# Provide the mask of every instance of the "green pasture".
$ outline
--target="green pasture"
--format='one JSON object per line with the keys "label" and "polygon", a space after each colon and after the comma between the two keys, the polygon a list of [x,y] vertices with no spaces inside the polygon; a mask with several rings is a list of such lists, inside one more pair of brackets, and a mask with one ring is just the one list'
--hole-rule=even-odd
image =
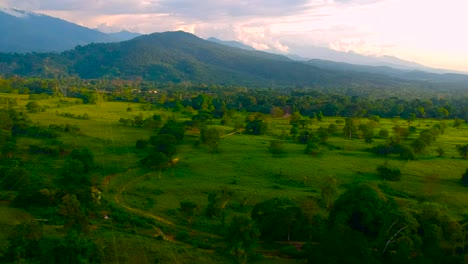
{"label": "green pasture", "polygon": [[[338,133],[330,137],[318,157],[304,154],[305,145],[293,143],[289,134],[291,127],[287,118],[268,118],[269,131],[266,135],[258,136],[237,133],[231,134],[233,127],[221,125],[219,120],[214,120],[210,126],[219,129],[224,134],[219,143],[219,152],[212,154],[206,146],[197,144],[199,134],[197,130],[188,131],[182,144],[178,146],[178,163],[160,172],[141,167],[139,161],[146,153],[135,148],[136,140],[149,138],[155,131],[143,128],[125,127],[117,122],[121,118],[131,118],[141,113],[145,119],[157,114],[167,117],[174,116],[180,120],[188,120],[187,116],[167,110],[158,109],[144,111],[139,103],[105,102],[96,105],[88,104],[60,104],[59,99],[52,97],[36,101],[42,106],[49,106],[44,112],[27,113],[33,123],[47,127],[51,124],[70,124],[80,127],[80,133],[60,133],[59,139],[68,151],[78,147],[87,147],[93,152],[99,169],[93,174],[97,184],[102,190],[105,198],[114,202],[115,195],[120,195],[122,203],[169,220],[181,226],[188,225],[178,209],[182,201],[195,202],[198,206],[195,212],[193,229],[209,230],[211,225],[219,224],[220,219],[210,220],[205,216],[209,193],[224,190],[232,191],[233,195],[227,206],[227,220],[237,214],[247,214],[255,204],[276,197],[287,198],[299,205],[306,200],[316,200],[321,206],[321,214],[328,214],[321,202],[320,185],[325,176],[337,179],[339,191],[335,198],[350,184],[358,182],[369,182],[386,185],[397,193],[403,193],[408,196],[395,198],[403,206],[411,207],[419,202],[433,201],[446,206],[451,216],[460,219],[468,214],[468,189],[460,185],[460,178],[468,167],[468,161],[461,159],[456,149],[457,144],[468,144],[468,124],[464,124],[459,128],[453,128],[453,120],[446,120],[447,129],[428,150],[413,161],[402,160],[394,156],[379,156],[367,151],[371,147],[385,143],[386,139],[376,138],[372,144],[365,143],[363,139],[344,139],[341,132],[344,127],[344,117],[325,117],[323,121],[312,124],[308,128],[314,131],[321,127],[327,127],[332,123],[338,125]],[[164,247],[161,263],[165,260],[175,263],[183,263],[180,258],[189,258],[194,263],[223,263],[224,259],[213,259],[211,254],[208,259],[202,250],[188,251],[181,245],[168,245],[159,241],[155,245],[152,239],[110,231],[99,230],[103,240],[116,242],[106,247],[117,252],[116,258],[108,262],[139,262],[138,252],[160,252]],[[44,144],[44,140],[20,137],[17,143],[19,152],[33,174],[46,178],[61,169],[65,155],[55,158],[29,154],[28,146],[32,144]],[[386,162],[402,170],[402,179],[398,182],[385,182],[377,176],[376,168]],[[403,119],[382,119],[374,131],[377,136],[380,129],[388,129],[392,136],[395,124],[405,128],[409,124]],[[13,223],[12,216],[24,214],[6,206],[0,206],[0,227],[4,222]],[[284,137],[284,154],[274,157],[269,151],[269,141]],[[415,121],[412,125],[417,127],[417,131],[408,141],[417,137],[419,132],[436,124],[440,120],[425,119]],[[0,97],[15,97],[18,101],[18,108],[24,111],[29,100],[27,95],[0,94]],[[76,119],[57,115],[57,113],[88,114],[89,120]],[[132,243],[132,251],[124,254],[126,245]],[[436,151],[440,147],[446,151],[440,158]],[[239,113],[235,119],[244,120],[246,113]],[[107,175],[111,181],[107,184],[100,184]],[[265,259],[263,263],[275,263],[274,259]],[[359,122],[366,123],[369,119],[363,118]],[[153,257],[143,256],[147,260]]]}

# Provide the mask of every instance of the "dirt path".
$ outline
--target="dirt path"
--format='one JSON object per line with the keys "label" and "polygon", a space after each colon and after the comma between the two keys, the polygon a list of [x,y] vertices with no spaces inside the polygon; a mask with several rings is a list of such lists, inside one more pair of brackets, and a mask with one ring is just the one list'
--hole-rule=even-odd
{"label": "dirt path", "polygon": [[218,239],[223,239],[220,236],[210,233],[199,231],[183,226],[177,224],[165,218],[131,206],[124,202],[121,196],[130,185],[137,183],[139,179],[145,176],[140,176],[134,180],[124,185],[114,197],[115,202],[120,206],[128,210],[137,214],[138,215],[153,219],[157,221],[177,229],[186,231],[194,235],[201,236]]}

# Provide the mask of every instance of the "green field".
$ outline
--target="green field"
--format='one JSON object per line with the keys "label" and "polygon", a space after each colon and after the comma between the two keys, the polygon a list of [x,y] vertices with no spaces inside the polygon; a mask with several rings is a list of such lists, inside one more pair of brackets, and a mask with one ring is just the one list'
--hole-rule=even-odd
{"label": "green field", "polygon": [[[160,115],[166,118],[173,117],[180,121],[190,120],[190,115],[177,113],[167,109],[142,110],[140,103],[106,102],[95,104],[61,104],[59,98],[52,97],[36,101],[47,108],[42,112],[27,114],[34,124],[47,127],[51,124],[64,125],[77,125],[81,131],[77,133],[61,133],[59,138],[68,152],[74,148],[86,147],[93,151],[98,170],[92,172],[94,184],[101,190],[105,201],[135,217],[150,218],[173,239],[180,231],[189,230],[193,240],[207,239],[203,232],[212,233],[213,227],[220,225],[220,218],[210,219],[204,215],[208,204],[208,194],[223,190],[233,193],[225,208],[228,223],[234,215],[248,215],[255,204],[276,197],[287,198],[299,205],[308,200],[318,201],[320,214],[326,217],[329,211],[325,207],[321,198],[320,186],[326,176],[336,178],[338,185],[338,193],[335,199],[352,183],[369,182],[373,185],[386,185],[397,193],[404,193],[407,197],[394,197],[399,205],[410,210],[414,209],[418,203],[429,201],[439,203],[446,207],[451,217],[457,220],[465,219],[468,215],[468,191],[460,183],[461,176],[468,167],[468,160],[461,159],[456,149],[457,144],[468,144],[468,123],[454,129],[452,120],[445,120],[447,127],[434,144],[415,160],[402,160],[395,156],[379,156],[366,150],[387,140],[377,138],[370,145],[362,139],[345,139],[341,134],[344,124],[335,122],[345,118],[327,117],[311,126],[311,131],[333,123],[338,125],[339,132],[329,138],[328,143],[317,157],[304,154],[305,145],[294,143],[288,134],[284,140],[284,153],[278,156],[271,155],[268,148],[271,141],[290,131],[289,118],[268,118],[269,130],[266,135],[258,136],[239,133],[230,134],[234,127],[221,125],[220,120],[214,119],[209,126],[219,129],[223,133],[217,153],[211,153],[206,145],[198,145],[199,133],[196,129],[186,131],[185,139],[177,148],[177,163],[161,171],[142,168],[139,162],[146,153],[135,148],[136,139],[147,139],[155,133],[152,129],[127,127],[119,123],[119,118],[132,118],[140,114],[145,118]],[[110,253],[117,259],[107,258],[107,263],[148,263],[158,256],[160,263],[224,263],[226,259],[215,254],[212,250],[192,249],[194,243],[177,241],[169,242],[153,239],[154,229],[130,226],[126,231],[97,217],[92,221],[95,226],[91,236],[116,254]],[[28,145],[41,144],[43,140],[20,136],[17,142],[18,152],[27,166],[34,175],[50,180],[55,171],[63,166],[65,156],[54,158],[28,153]],[[386,162],[401,169],[402,179],[398,182],[383,181],[375,169]],[[27,214],[3,204],[0,209],[2,226],[15,225],[14,215]],[[189,224],[179,210],[181,201],[195,202],[196,206],[193,223]],[[419,131],[437,124],[440,120],[420,119],[413,122],[418,131],[409,138],[416,138]],[[383,128],[390,130],[397,124],[404,127],[409,125],[403,120],[382,119],[375,132]],[[27,95],[0,94],[0,97],[15,97],[18,101],[18,109],[27,113],[25,106],[29,101]],[[257,263],[297,263],[293,260],[271,257]],[[87,114],[90,119],[84,120],[57,115],[56,113]],[[436,152],[437,147],[445,150],[444,156],[439,157]],[[244,121],[246,113],[238,113],[236,118]],[[3,198],[13,194],[6,191],[1,194]],[[132,248],[123,256],[122,248]],[[359,122],[366,123],[369,119],[361,118]],[[137,258],[143,252],[150,255]]]}

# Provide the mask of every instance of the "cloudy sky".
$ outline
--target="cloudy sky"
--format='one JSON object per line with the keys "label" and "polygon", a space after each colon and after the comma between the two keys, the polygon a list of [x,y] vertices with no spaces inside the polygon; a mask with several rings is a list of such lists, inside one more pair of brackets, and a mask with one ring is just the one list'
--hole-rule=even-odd
{"label": "cloudy sky", "polygon": [[465,28],[468,23],[468,0],[462,0],[236,0],[60,0],[0,0],[0,6],[5,7],[23,9],[43,13],[107,32],[119,31],[123,29],[141,33],[148,33],[175,30],[183,30],[205,38],[213,36],[225,40],[238,40],[259,49],[292,52],[302,50],[305,54],[308,46],[321,46],[340,51],[353,51],[357,53],[369,55],[389,55],[435,67],[468,71],[468,35]]}

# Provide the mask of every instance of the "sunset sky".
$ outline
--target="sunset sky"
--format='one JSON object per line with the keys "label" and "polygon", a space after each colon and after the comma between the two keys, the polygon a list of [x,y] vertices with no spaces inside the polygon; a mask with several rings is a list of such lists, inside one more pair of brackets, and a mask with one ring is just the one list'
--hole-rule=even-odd
{"label": "sunset sky", "polygon": [[468,23],[468,1],[464,0],[281,0],[234,1],[230,0],[53,0],[0,0],[1,7],[27,10],[62,18],[84,26],[110,32],[125,30],[142,33],[149,33],[176,30],[182,30],[193,33],[203,38],[216,37],[225,40],[236,40],[259,49],[289,52],[298,47],[317,46],[327,47],[339,51],[351,51],[367,55],[390,55],[432,67],[468,71],[468,35],[465,28]]}

